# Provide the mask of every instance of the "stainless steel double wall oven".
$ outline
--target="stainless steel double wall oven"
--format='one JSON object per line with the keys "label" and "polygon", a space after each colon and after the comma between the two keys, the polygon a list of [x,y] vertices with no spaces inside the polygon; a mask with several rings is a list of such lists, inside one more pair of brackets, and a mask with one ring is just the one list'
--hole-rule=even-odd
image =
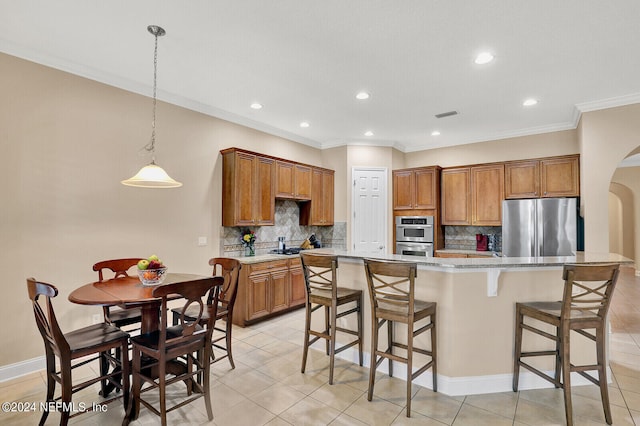
{"label": "stainless steel double wall oven", "polygon": [[434,216],[397,216],[395,221],[396,231],[396,254],[429,257],[433,257],[434,249]]}

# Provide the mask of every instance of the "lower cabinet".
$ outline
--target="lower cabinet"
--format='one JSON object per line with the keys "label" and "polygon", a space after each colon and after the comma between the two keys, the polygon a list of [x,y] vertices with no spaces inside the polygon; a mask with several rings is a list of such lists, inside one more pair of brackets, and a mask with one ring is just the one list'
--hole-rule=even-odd
{"label": "lower cabinet", "polygon": [[238,284],[238,292],[234,308],[233,323],[242,326],[248,325],[266,318],[304,305],[305,300],[304,285],[304,278],[299,258],[293,259],[283,259],[243,265]]}

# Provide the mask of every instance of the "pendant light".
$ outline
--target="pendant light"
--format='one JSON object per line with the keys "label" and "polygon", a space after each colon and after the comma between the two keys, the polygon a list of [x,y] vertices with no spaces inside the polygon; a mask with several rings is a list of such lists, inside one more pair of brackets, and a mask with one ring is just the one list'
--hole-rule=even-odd
{"label": "pendant light", "polygon": [[151,153],[151,163],[143,168],[134,176],[126,180],[121,181],[122,184],[129,186],[148,188],[173,188],[182,186],[182,183],[176,181],[169,176],[162,168],[155,164],[155,132],[157,79],[157,61],[158,37],[166,34],[165,30],[159,26],[151,25],[146,28],[155,38],[154,63],[153,100],[153,114],[151,140],[143,149]]}

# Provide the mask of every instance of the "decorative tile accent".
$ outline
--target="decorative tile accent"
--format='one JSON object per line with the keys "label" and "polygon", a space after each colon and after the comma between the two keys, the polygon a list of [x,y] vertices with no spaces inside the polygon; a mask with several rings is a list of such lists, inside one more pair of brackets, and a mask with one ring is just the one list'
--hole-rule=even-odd
{"label": "decorative tile accent", "polygon": [[502,227],[488,227],[466,226],[445,226],[445,248],[449,249],[472,250],[476,250],[476,234],[494,234],[496,237],[496,246],[493,251],[501,251],[502,237]]}
{"label": "decorative tile accent", "polygon": [[[266,254],[278,247],[278,237],[284,236],[286,247],[298,247],[314,233],[321,242],[323,247],[346,249],[346,222],[335,222],[333,226],[300,226],[299,221],[299,206],[294,200],[276,200],[275,207],[275,226],[248,227],[255,232],[256,238],[255,246],[257,255]],[[242,232],[246,227],[223,227],[221,246],[221,252],[225,256],[243,256],[244,248],[240,241]]]}

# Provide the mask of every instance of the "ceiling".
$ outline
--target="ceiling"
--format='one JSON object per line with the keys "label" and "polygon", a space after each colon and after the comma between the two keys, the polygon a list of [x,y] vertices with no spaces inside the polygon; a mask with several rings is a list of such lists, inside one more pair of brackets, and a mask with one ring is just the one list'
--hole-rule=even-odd
{"label": "ceiling", "polygon": [[[159,39],[158,64],[158,99],[321,148],[352,144],[393,146],[404,152],[576,128],[581,112],[640,102],[640,1],[618,0],[614,3],[597,0],[490,0],[484,1],[398,0],[190,0],[186,2],[162,0],[38,0],[0,0],[0,51],[151,97],[152,89],[154,39],[145,29],[149,24],[161,25],[168,33]],[[496,58],[484,66],[473,62],[480,51],[490,51]],[[537,98],[539,104],[526,108],[522,104],[526,98]],[[357,100],[355,95],[362,90],[371,94],[369,100]],[[456,116],[438,119],[434,115],[457,110]],[[259,111],[249,107],[254,101],[264,105]],[[299,127],[302,120],[310,123],[308,128]]]}

